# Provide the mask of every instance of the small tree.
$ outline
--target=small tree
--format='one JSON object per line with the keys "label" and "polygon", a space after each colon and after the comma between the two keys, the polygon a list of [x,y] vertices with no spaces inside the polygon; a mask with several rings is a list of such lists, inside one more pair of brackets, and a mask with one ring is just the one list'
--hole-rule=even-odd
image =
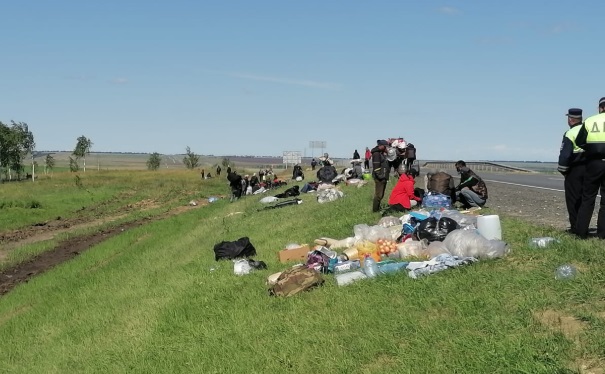
{"label": "small tree", "polygon": [[79,170],[79,166],[76,159],[69,157],[69,167],[71,172],[76,172]]}
{"label": "small tree", "polygon": [[161,158],[159,153],[155,152],[149,156],[149,158],[146,163],[149,170],[158,170],[161,164]]}
{"label": "small tree", "polygon": [[52,171],[55,165],[55,161],[52,155],[50,154],[48,154],[45,159],[45,174],[49,171],[53,172]]}
{"label": "small tree", "polygon": [[226,167],[230,165],[230,161],[229,158],[224,157],[221,162],[222,166],[226,168]]}
{"label": "small tree", "polygon": [[199,156],[197,155],[191,151],[189,146],[187,146],[186,149],[186,155],[183,159],[183,163],[184,163],[187,169],[193,169],[197,167],[199,163]]}
{"label": "small tree", "polygon": [[[90,153],[90,150],[93,144],[91,140],[82,135],[77,138],[77,143],[72,155],[76,156],[76,160],[80,158],[84,159],[83,160],[83,171],[86,172],[86,155]],[[71,166],[71,160],[70,163]]]}

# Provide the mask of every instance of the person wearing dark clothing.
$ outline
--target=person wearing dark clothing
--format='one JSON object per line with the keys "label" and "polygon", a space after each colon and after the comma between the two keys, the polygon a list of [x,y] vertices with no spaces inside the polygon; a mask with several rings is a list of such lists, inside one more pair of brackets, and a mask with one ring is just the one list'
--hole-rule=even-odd
{"label": "person wearing dark clothing", "polygon": [[317,162],[314,157],[311,162],[311,166],[312,170],[316,170],[315,169],[317,165]]}
{"label": "person wearing dark clothing", "polygon": [[369,148],[367,147],[366,147],[364,163],[364,169],[368,170],[370,167],[369,165],[371,157],[371,152]]}
{"label": "person wearing dark clothing", "polygon": [[219,176],[220,176],[221,170],[222,170],[219,164],[216,169],[216,175]]}
{"label": "person wearing dark clothing", "polygon": [[457,198],[462,204],[463,208],[467,209],[471,207],[480,207],[484,206],[487,200],[488,196],[487,188],[483,180],[475,173],[471,169],[467,167],[464,161],[461,160],[455,163],[456,169],[460,174],[460,183],[455,189],[457,192]]}
{"label": "person wearing dark clothing", "polygon": [[205,177],[205,172],[203,168],[201,171],[201,179],[204,179]]}
{"label": "person wearing dark clothing", "polygon": [[242,184],[243,180],[241,176],[234,171],[233,171],[227,175],[227,178],[229,182],[229,187],[230,185],[232,195],[230,200],[231,202],[235,201],[241,197],[242,193]]}
{"label": "person wearing dark clothing", "polygon": [[320,183],[322,183],[333,184],[333,180],[337,177],[338,173],[336,169],[333,165],[325,164],[327,165],[322,166],[317,172],[316,176]]}
{"label": "person wearing dark clothing", "polygon": [[253,173],[253,175],[250,180],[250,184],[253,188],[255,187],[259,184],[259,180],[256,174],[257,173]]}
{"label": "person wearing dark clothing", "polygon": [[375,190],[373,199],[372,212],[380,212],[380,205],[383,198],[387,183],[389,178],[390,170],[389,163],[386,156],[386,152],[388,144],[387,140],[377,140],[377,146],[371,150],[373,171],[372,176],[375,182]]}
{"label": "person wearing dark clothing", "polygon": [[300,178],[304,179],[304,174],[301,166],[297,164],[297,165],[294,166],[293,170],[292,179],[296,179],[298,177],[302,177]]}
{"label": "person wearing dark clothing", "polygon": [[576,108],[570,108],[567,115],[569,128],[564,134],[560,149],[560,152],[557,170],[565,177],[564,184],[566,206],[569,218],[570,226],[569,232],[574,233],[576,232],[577,215],[582,202],[582,187],[584,183],[584,176],[586,168],[586,161],[583,149],[577,146],[575,142],[582,123],[582,109]]}
{"label": "person wearing dark clothing", "polygon": [[353,156],[353,159],[359,159],[361,158],[357,150],[355,149]]}
{"label": "person wearing dark clothing", "polygon": [[226,173],[227,171],[227,175],[231,174],[232,170],[230,166],[228,164],[227,168]]}
{"label": "person wearing dark clothing", "polygon": [[[587,238],[589,226],[594,210],[595,202],[599,189],[605,192],[605,96],[599,100],[598,109],[599,114],[594,115],[586,119],[580,128],[576,137],[575,144],[585,151],[586,164],[582,192],[582,201],[577,215],[577,219],[575,229],[575,234],[582,238]],[[597,236],[602,239],[605,239],[605,198],[601,198],[597,222]]]}

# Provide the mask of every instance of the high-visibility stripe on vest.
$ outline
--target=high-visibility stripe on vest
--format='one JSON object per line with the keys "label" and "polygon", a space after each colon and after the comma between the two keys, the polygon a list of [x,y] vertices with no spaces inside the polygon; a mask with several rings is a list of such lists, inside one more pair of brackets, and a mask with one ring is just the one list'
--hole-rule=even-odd
{"label": "high-visibility stripe on vest", "polygon": [[566,131],[565,136],[567,138],[572,142],[574,148],[573,149],[573,153],[579,153],[584,152],[584,150],[576,145],[576,138],[582,126],[581,124],[579,125],[573,126],[573,127]]}

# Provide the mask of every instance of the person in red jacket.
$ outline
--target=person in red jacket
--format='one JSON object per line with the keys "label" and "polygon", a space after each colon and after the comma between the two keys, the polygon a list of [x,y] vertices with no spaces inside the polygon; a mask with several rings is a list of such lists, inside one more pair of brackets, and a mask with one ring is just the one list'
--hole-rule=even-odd
{"label": "person in red jacket", "polygon": [[419,173],[415,168],[410,168],[408,171],[400,176],[398,181],[392,191],[388,201],[389,207],[385,213],[396,212],[404,212],[411,209],[419,204],[423,200],[414,194],[415,187],[415,177],[417,177]]}

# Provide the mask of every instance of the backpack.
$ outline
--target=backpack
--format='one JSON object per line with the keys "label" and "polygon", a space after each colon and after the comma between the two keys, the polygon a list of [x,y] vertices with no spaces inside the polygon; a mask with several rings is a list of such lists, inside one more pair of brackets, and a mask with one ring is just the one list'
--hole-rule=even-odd
{"label": "backpack", "polygon": [[313,288],[322,285],[324,282],[322,275],[316,270],[303,266],[297,266],[289,269],[283,272],[278,278],[275,284],[269,288],[269,295],[274,296],[281,296],[288,297]]}

